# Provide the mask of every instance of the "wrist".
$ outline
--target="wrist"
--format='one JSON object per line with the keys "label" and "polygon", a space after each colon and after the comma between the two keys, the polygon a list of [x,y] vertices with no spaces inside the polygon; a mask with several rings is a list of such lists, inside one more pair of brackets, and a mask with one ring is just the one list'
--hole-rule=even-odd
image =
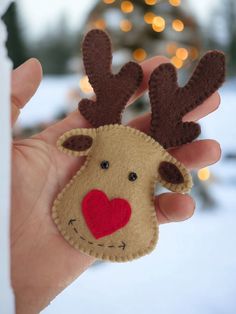
{"label": "wrist", "polygon": [[50,297],[48,294],[48,290],[47,292],[47,296],[45,295],[46,289],[40,290],[39,288],[35,289],[29,288],[23,288],[19,289],[15,289],[15,302],[16,314],[37,314],[47,306],[50,302]]}
{"label": "wrist", "polygon": [[75,251],[77,258],[73,260],[73,257],[69,264],[70,272],[64,272],[71,274],[68,276],[63,276],[63,280],[61,280],[61,275],[56,278],[54,277],[48,280],[50,276],[50,270],[47,277],[48,278],[44,278],[38,279],[36,274],[29,273],[30,278],[27,279],[26,276],[23,281],[22,278],[17,278],[16,275],[15,270],[12,270],[12,277],[13,287],[15,295],[15,300],[16,314],[37,314],[50,304],[51,301],[60,293],[83,273],[95,260],[95,259]]}

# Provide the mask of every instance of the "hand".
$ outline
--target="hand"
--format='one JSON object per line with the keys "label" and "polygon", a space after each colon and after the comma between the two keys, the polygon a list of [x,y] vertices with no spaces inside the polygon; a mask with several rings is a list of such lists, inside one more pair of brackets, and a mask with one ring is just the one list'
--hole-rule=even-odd
{"label": "hand", "polygon": [[[94,258],[86,256],[73,248],[65,241],[59,233],[51,218],[51,208],[55,198],[65,185],[81,166],[83,160],[65,155],[58,150],[55,144],[58,137],[68,130],[81,127],[88,127],[88,124],[78,111],[76,111],[63,120],[49,127],[45,130],[29,139],[13,142],[12,163],[12,185],[11,240],[12,272],[12,281],[16,297],[17,313],[37,313],[42,309],[62,290],[80,275],[90,264],[94,262]],[[42,77],[41,66],[37,60],[31,59],[14,71],[12,78],[12,123],[16,121],[20,111],[36,91]],[[202,140],[171,150],[172,154],[190,169],[200,168],[216,162],[220,156],[220,148],[217,142],[210,140]],[[157,216],[160,223],[185,220],[193,215],[195,204],[190,196],[176,193],[165,193],[156,197],[156,206]],[[184,120],[198,120],[216,109],[220,101],[217,92],[199,107],[186,116]],[[162,57],[155,57],[142,63],[144,78],[142,85],[131,101],[132,102],[146,91],[150,74],[156,66],[169,60]],[[147,131],[150,123],[150,113],[131,121],[130,125],[143,131]]]}

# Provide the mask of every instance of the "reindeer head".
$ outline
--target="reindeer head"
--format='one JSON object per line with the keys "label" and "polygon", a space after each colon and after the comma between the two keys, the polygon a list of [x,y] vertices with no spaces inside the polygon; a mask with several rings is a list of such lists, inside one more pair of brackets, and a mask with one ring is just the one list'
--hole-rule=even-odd
{"label": "reindeer head", "polygon": [[158,224],[154,204],[154,190],[157,182],[172,191],[183,193],[189,191],[192,186],[191,176],[183,165],[171,156],[166,149],[188,143],[194,140],[200,133],[200,126],[193,122],[182,122],[182,117],[200,104],[219,88],[224,78],[224,56],[218,52],[210,52],[202,58],[189,82],[184,87],[180,88],[177,83],[176,69],[170,64],[163,64],[154,70],[149,80],[149,94],[152,110],[150,131],[148,135],[127,126],[121,125],[121,113],[129,99],[139,86],[142,80],[142,69],[137,63],[130,62],[125,65],[118,74],[114,75],[110,71],[112,57],[109,38],[105,33],[99,30],[92,30],[86,36],[83,45],[83,55],[86,72],[93,87],[96,95],[96,101],[84,99],[80,102],[79,107],[81,113],[91,124],[95,128],[85,129],[74,129],[67,132],[58,139],[58,147],[62,151],[73,156],[87,156],[85,163],[58,196],[54,203],[53,210],[53,218],[60,231],[68,242],[75,248],[95,257],[113,261],[127,261],[144,255],[154,249],[158,236]]}

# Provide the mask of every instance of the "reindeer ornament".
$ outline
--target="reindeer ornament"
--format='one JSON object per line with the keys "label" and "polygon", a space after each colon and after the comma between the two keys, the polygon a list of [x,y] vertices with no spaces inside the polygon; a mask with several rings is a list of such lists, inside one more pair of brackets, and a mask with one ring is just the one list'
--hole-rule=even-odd
{"label": "reindeer ornament", "polygon": [[157,243],[158,235],[158,223],[154,203],[154,190],[157,182],[172,191],[184,193],[190,190],[192,186],[192,179],[186,168],[169,154],[166,149],[188,143],[194,140],[200,133],[200,126],[193,122],[182,122],[182,118],[185,114],[198,106],[219,88],[224,79],[224,55],[215,51],[207,53],[201,60],[187,85],[181,88],[177,85],[177,76],[175,68],[170,64],[163,64],[156,68],[151,75],[149,83],[149,94],[151,105],[151,123],[149,135],[121,124],[121,114],[128,100],[140,85],[143,75],[141,67],[132,61],[124,65],[118,74],[114,75],[111,72],[112,53],[109,37],[102,30],[92,30],[86,36],[83,43],[83,57],[86,72],[96,95],[96,101],[84,99],[80,102],[79,107],[81,113],[90,123],[95,128],[72,129],[61,136],[58,141],[58,146],[61,151],[73,156],[86,156],[86,162],[56,198],[53,207],[53,219],[64,238],[75,248],[89,255],[105,260],[122,262],[131,260],[142,256],[152,251]]}

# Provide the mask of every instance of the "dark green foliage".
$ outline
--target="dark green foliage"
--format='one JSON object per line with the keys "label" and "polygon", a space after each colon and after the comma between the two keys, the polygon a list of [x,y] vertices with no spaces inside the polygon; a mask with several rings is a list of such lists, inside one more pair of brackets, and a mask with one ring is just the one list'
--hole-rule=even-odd
{"label": "dark green foliage", "polygon": [[42,64],[45,74],[64,74],[69,71],[68,67],[68,63],[76,54],[79,55],[80,51],[78,44],[79,40],[75,34],[69,30],[67,26],[67,21],[63,15],[59,20],[57,24],[53,29],[49,29],[47,33],[44,33],[42,37],[36,41],[32,42],[31,49],[31,54],[35,57],[39,59]]}
{"label": "dark green foliage", "polygon": [[3,17],[3,21],[4,21],[7,27],[8,33],[7,47],[9,56],[13,62],[15,68],[16,67],[18,66],[22,63],[28,58],[28,54],[27,50],[26,45],[23,39],[21,27],[19,20],[18,21],[17,7],[16,3],[12,3],[9,7],[9,8]]}
{"label": "dark green foliage", "polygon": [[44,73],[49,74],[63,74],[67,72],[67,62],[71,55],[71,47],[69,43],[61,38],[55,34],[55,36],[52,35],[40,40],[32,46],[31,50],[33,55],[41,62],[44,70]]}
{"label": "dark green foliage", "polygon": [[41,38],[34,41],[31,39],[25,40],[24,36],[17,12],[17,4],[12,3],[3,18],[4,21],[7,27],[8,33],[7,47],[9,56],[13,62],[15,68],[24,62],[30,57],[38,58],[42,64],[45,74],[63,74],[68,72],[68,61],[74,56],[79,53],[79,48],[78,43],[80,39],[73,35],[70,30],[68,30],[65,18],[62,16],[58,23],[54,29],[49,29]]}

